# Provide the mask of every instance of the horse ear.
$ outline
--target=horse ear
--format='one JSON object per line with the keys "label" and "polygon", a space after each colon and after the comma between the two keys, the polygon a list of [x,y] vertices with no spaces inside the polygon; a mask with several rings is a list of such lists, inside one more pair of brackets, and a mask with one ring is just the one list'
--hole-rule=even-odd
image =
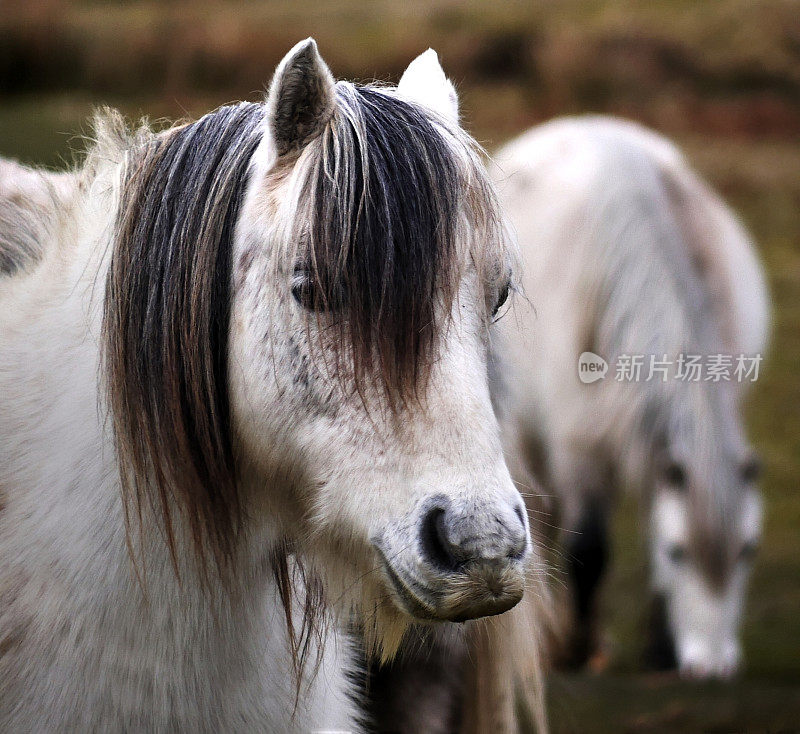
{"label": "horse ear", "polygon": [[307,142],[320,133],[329,120],[334,110],[334,78],[318,51],[316,43],[311,37],[295,45],[279,64],[271,82],[266,102],[267,141],[270,145],[273,159],[302,148]]}
{"label": "horse ear", "polygon": [[429,49],[413,60],[402,76],[397,88],[397,95],[428,108],[445,118],[454,122],[458,122],[458,98],[453,84],[446,76],[439,62],[436,51]]}

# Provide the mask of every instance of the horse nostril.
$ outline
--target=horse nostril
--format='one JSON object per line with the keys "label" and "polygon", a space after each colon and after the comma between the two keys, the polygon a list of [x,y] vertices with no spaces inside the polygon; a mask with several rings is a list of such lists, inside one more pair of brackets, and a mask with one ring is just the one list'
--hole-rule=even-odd
{"label": "horse nostril", "polygon": [[524,511],[518,504],[515,508],[515,515],[519,521],[519,525],[511,531],[507,556],[518,561],[523,558],[528,550],[528,537],[527,528],[525,520]]}
{"label": "horse nostril", "polygon": [[451,544],[447,537],[445,522],[445,509],[440,507],[434,507],[427,512],[423,519],[420,530],[420,537],[423,552],[429,561],[441,569],[449,572],[458,571],[463,564],[463,559],[459,557],[458,547]]}
{"label": "horse nostril", "polygon": [[517,505],[512,512],[508,511],[492,514],[490,518],[460,514],[451,507],[443,507],[438,503],[424,514],[420,528],[421,550],[427,561],[441,570],[449,572],[458,572],[471,562],[503,563],[524,558],[527,551],[527,531],[521,509]]}

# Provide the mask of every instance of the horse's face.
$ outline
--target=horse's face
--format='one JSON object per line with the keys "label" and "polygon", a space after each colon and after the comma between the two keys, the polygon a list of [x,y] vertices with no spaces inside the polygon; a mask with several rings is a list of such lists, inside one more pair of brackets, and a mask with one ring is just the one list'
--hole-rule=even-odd
{"label": "horse's face", "polygon": [[663,653],[669,658],[660,662],[670,665],[676,664],[682,674],[692,678],[729,677],[737,671],[741,657],[738,634],[748,579],[761,532],[761,497],[754,484],[756,469],[753,460],[727,462],[723,473],[725,486],[716,495],[725,494],[725,504],[717,523],[707,523],[707,516],[712,515],[704,505],[694,503],[691,495],[698,491],[691,483],[700,481],[691,469],[691,462],[671,463],[662,474],[657,486],[651,511],[651,561],[658,613]]}
{"label": "horse's face", "polygon": [[[361,592],[366,613],[399,628],[403,618],[457,620],[504,612],[522,597],[524,563],[530,543],[524,505],[506,469],[487,383],[488,323],[507,290],[510,274],[504,253],[476,254],[467,223],[475,220],[467,197],[456,191],[441,199],[428,178],[438,173],[419,168],[424,157],[436,155],[430,145],[454,146],[443,152],[453,166],[476,166],[443,130],[455,126],[454,92],[431,51],[413,64],[396,92],[363,91],[334,83],[311,41],[296,47],[278,69],[268,98],[265,139],[257,154],[239,224],[235,251],[230,376],[234,426],[244,459],[255,478],[256,504],[288,539],[314,560],[329,585],[329,598]],[[356,171],[365,149],[371,169]],[[350,143],[363,147],[358,157],[343,148]],[[412,149],[422,140],[430,147],[422,155]],[[436,242],[442,227],[452,241]],[[406,115],[392,126],[391,114]],[[358,212],[340,211],[351,202]],[[416,75],[427,81],[415,89]]]}

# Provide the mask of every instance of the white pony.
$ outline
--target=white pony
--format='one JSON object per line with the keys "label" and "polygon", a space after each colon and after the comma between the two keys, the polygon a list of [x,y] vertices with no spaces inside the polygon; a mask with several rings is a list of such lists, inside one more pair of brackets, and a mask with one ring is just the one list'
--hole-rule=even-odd
{"label": "white pony", "polygon": [[[647,515],[652,590],[656,598],[651,657],[662,668],[676,662],[687,675],[731,675],[740,663],[738,628],[750,565],[760,532],[760,496],[754,484],[757,469],[742,426],[739,404],[767,341],[768,303],[764,277],[749,238],[730,210],[691,170],[678,150],[666,140],[632,123],[601,117],[556,120],[526,133],[497,152],[495,174],[504,208],[521,246],[524,269],[523,286],[533,308],[518,309],[498,325],[503,336],[497,349],[503,385],[499,389],[513,451],[520,451],[546,491],[556,496],[571,587],[575,626],[566,661],[581,665],[595,650],[596,588],[606,564],[608,518],[615,490],[626,485],[639,490]],[[689,360],[706,370],[687,375]]]}
{"label": "white pony", "polygon": [[311,39],[298,44],[278,66],[265,104],[237,104],[157,135],[146,129],[130,134],[111,112],[100,116],[95,142],[81,171],[56,176],[4,162],[0,174],[0,731],[300,731],[360,729],[346,676],[351,652],[325,611],[358,612],[369,646],[389,657],[413,620],[460,620],[502,612],[520,601],[530,542],[524,506],[506,467],[487,382],[488,327],[513,274],[494,196],[475,144],[458,126],[456,96],[431,50],[413,62],[397,88],[360,87],[333,80]]}

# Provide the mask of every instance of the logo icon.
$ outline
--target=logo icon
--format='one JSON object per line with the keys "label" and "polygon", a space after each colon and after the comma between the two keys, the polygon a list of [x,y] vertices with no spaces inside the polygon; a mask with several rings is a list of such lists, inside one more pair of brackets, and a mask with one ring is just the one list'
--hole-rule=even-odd
{"label": "logo icon", "polygon": [[601,357],[589,351],[580,354],[578,361],[578,376],[582,383],[587,384],[593,383],[605,377],[608,369],[608,363]]}

